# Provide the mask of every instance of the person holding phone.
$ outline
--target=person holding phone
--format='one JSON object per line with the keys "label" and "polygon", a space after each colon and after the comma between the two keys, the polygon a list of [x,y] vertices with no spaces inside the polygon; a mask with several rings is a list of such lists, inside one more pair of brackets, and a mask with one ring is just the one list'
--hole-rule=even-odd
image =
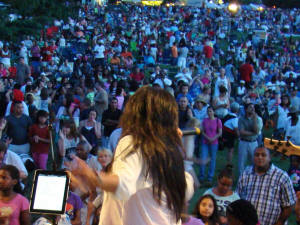
{"label": "person holding phone", "polygon": [[91,188],[100,187],[104,192],[104,199],[100,217],[100,225],[138,225],[143,224],[148,225],[152,224],[171,225],[181,224],[180,217],[183,210],[184,204],[193,194],[193,183],[191,175],[184,171],[183,159],[185,154],[183,150],[180,133],[178,127],[178,113],[176,101],[172,95],[161,89],[158,90],[148,86],[143,86],[129,99],[121,118],[122,135],[115,152],[110,168],[107,172],[96,173],[88,167],[88,165],[78,158],[76,156],[70,166],[73,175],[85,180],[85,183]]}

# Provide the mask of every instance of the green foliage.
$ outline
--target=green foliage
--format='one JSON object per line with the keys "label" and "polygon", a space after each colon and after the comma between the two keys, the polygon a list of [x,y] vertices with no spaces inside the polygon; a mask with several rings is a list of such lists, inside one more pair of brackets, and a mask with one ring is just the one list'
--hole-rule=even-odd
{"label": "green foliage", "polygon": [[[74,16],[76,13],[78,8],[76,0],[35,0],[2,0],[2,2],[10,6],[6,9],[1,9],[0,16],[0,39],[8,41],[16,41],[24,35],[30,34],[31,35],[38,35],[45,25],[49,25],[53,24],[54,19],[61,19],[66,20],[70,16]],[[8,20],[8,14],[15,14],[22,17],[16,21],[10,22]],[[69,2],[69,5],[67,6],[66,2]]]}

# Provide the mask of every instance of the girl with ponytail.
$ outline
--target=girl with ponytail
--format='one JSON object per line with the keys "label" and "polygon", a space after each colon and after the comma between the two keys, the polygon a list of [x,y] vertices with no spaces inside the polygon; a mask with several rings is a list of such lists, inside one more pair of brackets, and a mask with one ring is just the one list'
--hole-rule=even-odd
{"label": "girl with ponytail", "polygon": [[222,170],[221,170],[218,176],[217,182],[217,186],[214,187],[207,190],[203,195],[208,194],[212,195],[215,199],[218,207],[218,213],[220,217],[219,220],[221,225],[223,224],[227,224],[226,211],[227,206],[232,202],[237,200],[240,199],[239,195],[235,192],[232,191],[232,186],[234,181],[233,170],[233,165],[229,164]]}

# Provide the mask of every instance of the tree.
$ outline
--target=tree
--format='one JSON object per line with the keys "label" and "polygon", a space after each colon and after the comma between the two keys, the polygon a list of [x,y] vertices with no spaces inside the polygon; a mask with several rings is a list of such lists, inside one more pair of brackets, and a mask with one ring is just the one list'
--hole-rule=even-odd
{"label": "tree", "polygon": [[[2,2],[10,6],[6,10],[2,10],[1,13],[0,28],[2,28],[0,34],[0,38],[8,41],[12,41],[16,40],[21,37],[25,34],[38,34],[42,28],[46,25],[53,24],[54,19],[61,19],[66,20],[70,16],[72,17],[77,14],[78,10],[78,0],[13,0],[2,0]],[[7,19],[9,14],[16,14],[22,18],[16,21],[11,22]]]}

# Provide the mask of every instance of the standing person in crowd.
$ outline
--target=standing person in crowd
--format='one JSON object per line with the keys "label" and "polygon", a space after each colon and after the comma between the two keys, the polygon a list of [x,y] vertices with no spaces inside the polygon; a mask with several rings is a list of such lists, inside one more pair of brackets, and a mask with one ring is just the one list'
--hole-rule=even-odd
{"label": "standing person in crowd", "polygon": [[175,66],[176,64],[177,66],[178,55],[178,51],[176,42],[173,42],[173,44],[171,48],[171,53],[172,57],[171,60],[171,64]]}
{"label": "standing person in crowd", "polygon": [[236,102],[233,102],[230,107],[231,111],[224,117],[223,122],[223,129],[222,138],[224,145],[224,147],[228,148],[227,158],[228,162],[228,163],[232,163],[235,142],[239,136],[238,123],[239,117],[238,119],[238,114],[240,109],[240,105]]}
{"label": "standing person in crowd", "polygon": [[214,50],[212,44],[213,43],[209,41],[209,40],[207,40],[203,48],[203,52],[205,56],[205,60],[206,64],[210,65],[212,61]]}
{"label": "standing person in crowd", "polygon": [[39,110],[37,113],[35,123],[30,127],[28,136],[29,136],[30,141],[31,145],[31,150],[33,157],[33,159],[38,169],[47,169],[47,165],[49,149],[50,145],[50,138],[48,124],[47,125],[48,114],[47,112],[43,110]]}
{"label": "standing person in crowd", "polygon": [[97,121],[99,121],[99,123],[102,119],[102,115],[105,110],[107,110],[108,106],[108,95],[104,88],[103,87],[103,83],[96,83],[95,86],[97,92],[96,93],[94,100],[95,102],[95,106],[94,106],[97,113]]}
{"label": "standing person in crowd", "polygon": [[204,84],[203,91],[202,93],[198,95],[198,97],[202,97],[207,103],[207,104],[211,104],[211,89],[210,85],[206,84],[205,86]]}
{"label": "standing person in crowd", "polygon": [[244,80],[246,84],[247,89],[248,88],[250,87],[250,83],[252,80],[252,74],[254,71],[254,69],[252,65],[251,64],[251,59],[249,58],[247,58],[245,62],[245,63],[240,66],[239,71],[241,76],[241,80]]}
{"label": "standing person in crowd", "polygon": [[206,99],[201,96],[197,97],[194,104],[193,111],[195,115],[195,116],[200,122],[201,124],[202,122],[207,116],[207,109],[208,105],[207,104]]}
{"label": "standing person in crowd", "polygon": [[259,132],[259,127],[257,115],[256,116],[254,105],[251,103],[245,105],[245,116],[239,118],[238,122],[238,126],[240,137],[240,139],[238,149],[238,165],[239,175],[240,173],[241,175],[244,170],[246,161],[247,161],[247,157],[249,157],[252,163],[253,159],[254,151],[258,144],[257,143],[257,139]]}
{"label": "standing person in crowd", "polygon": [[7,45],[6,45],[1,49],[0,54],[1,64],[2,62],[7,69],[11,66],[11,53]]}
{"label": "standing person in crowd", "polygon": [[228,96],[230,97],[231,91],[231,87],[230,80],[226,77],[225,73],[225,69],[223,68],[221,68],[220,71],[220,73],[215,82],[214,95],[214,97],[218,97],[220,94],[220,87],[222,86],[226,88]]}
{"label": "standing person in crowd", "polygon": [[278,106],[276,112],[275,120],[276,122],[276,129],[274,132],[274,138],[278,139],[282,139],[285,131],[285,127],[288,119],[288,116],[290,104],[290,100],[288,95],[283,95],[281,98],[281,102]]}
{"label": "standing person in crowd", "polygon": [[219,96],[215,97],[212,104],[214,108],[216,116],[221,119],[222,119],[227,115],[229,110],[228,110],[230,105],[229,98],[227,94],[227,90],[225,86],[220,86],[219,89]]}
{"label": "standing person in crowd", "polygon": [[285,140],[288,140],[288,136],[289,137],[291,142],[294,144],[299,146],[300,144],[300,121],[298,113],[300,113],[299,112],[294,105],[289,110],[287,121],[286,121],[284,129],[285,131]]}
{"label": "standing person in crowd", "polygon": [[[209,187],[210,186],[212,185],[212,180],[214,176],[214,174],[216,163],[216,159],[218,148],[218,139],[222,134],[222,124],[221,120],[215,117],[213,108],[210,105],[207,109],[207,112],[208,118],[205,118],[202,123],[202,133],[203,137],[202,146],[201,158],[203,162],[208,161],[206,160],[210,157],[209,167],[207,179]],[[200,182],[205,180],[205,170],[206,166],[204,164],[200,166]]]}
{"label": "standing person in crowd", "polygon": [[95,46],[93,50],[94,52],[94,58],[95,62],[94,62],[97,66],[99,65],[104,66],[105,64],[104,60],[105,56],[104,53],[105,51],[104,40],[99,40]]}
{"label": "standing person in crowd", "polygon": [[254,165],[247,167],[240,177],[237,186],[237,191],[242,199],[249,201],[253,204],[257,211],[261,225],[284,225],[292,212],[292,208],[296,202],[296,197],[292,183],[287,173],[283,171],[271,163],[271,157],[269,151],[263,147],[257,147],[254,152]]}
{"label": "standing person in crowd", "polygon": [[22,189],[19,181],[20,177],[19,172],[17,168],[11,165],[6,165],[0,168],[0,210],[1,214],[0,219],[0,224],[19,225],[30,225],[29,203],[27,199],[22,195]]}
{"label": "standing person in crowd", "polygon": [[119,123],[119,120],[121,116],[122,112],[122,111],[117,108],[118,104],[118,102],[117,98],[113,97],[110,103],[110,105],[108,109],[103,112],[102,119],[102,123],[104,127],[104,133],[102,137],[102,147],[106,147],[107,148],[109,147],[108,144],[110,134],[116,129]]}
{"label": "standing person in crowd", "polygon": [[23,114],[23,107],[22,102],[18,101],[17,100],[14,104],[13,109],[13,113],[6,117],[7,125],[7,134],[9,138],[12,138],[12,141],[9,147],[10,150],[18,154],[22,159],[26,166],[28,166],[32,163],[30,155],[30,147],[28,135],[29,128],[32,124],[32,121],[29,116]]}
{"label": "standing person in crowd", "polygon": [[179,44],[178,57],[177,65],[180,69],[182,71],[185,67],[186,69],[186,61],[189,51],[189,50],[184,39],[182,39]]}
{"label": "standing person in crowd", "polygon": [[296,107],[297,110],[300,110],[300,99],[297,95],[298,91],[298,88],[297,87],[293,87],[291,90],[291,95],[290,97],[291,105]]}
{"label": "standing person in crowd", "polygon": [[220,217],[220,225],[229,223],[226,217],[226,209],[228,205],[232,202],[237,200],[240,199],[239,195],[235,192],[232,191],[232,187],[234,180],[233,170],[233,166],[229,164],[219,173],[217,181],[217,186],[209,189],[205,191],[203,195],[207,195],[207,194],[211,195],[215,198],[218,208],[218,213]]}
{"label": "standing person in crowd", "polygon": [[191,108],[189,106],[188,98],[184,96],[183,96],[181,97],[180,97],[178,105],[179,124],[179,128],[182,129],[186,128],[186,125],[189,120],[193,117],[193,112]]}
{"label": "standing person in crowd", "polygon": [[121,121],[121,126],[123,130],[121,139],[115,152],[110,173],[102,173],[98,175],[91,170],[81,160],[74,158],[77,166],[73,165],[73,174],[80,176],[86,180],[91,187],[97,186],[104,190],[104,200],[100,218],[100,225],[129,225],[152,224],[175,225],[181,223],[180,218],[185,201],[188,200],[193,192],[193,183],[190,175],[184,172],[181,137],[178,132],[177,105],[172,95],[161,89],[157,90],[151,87],[146,86],[141,88],[131,97],[126,105]]}
{"label": "standing person in crowd", "polygon": [[30,75],[30,68],[25,62],[24,57],[20,56],[22,57],[19,57],[19,62],[16,67],[17,71],[16,72],[16,83],[21,84],[19,85],[23,85],[26,78],[28,78]]}

